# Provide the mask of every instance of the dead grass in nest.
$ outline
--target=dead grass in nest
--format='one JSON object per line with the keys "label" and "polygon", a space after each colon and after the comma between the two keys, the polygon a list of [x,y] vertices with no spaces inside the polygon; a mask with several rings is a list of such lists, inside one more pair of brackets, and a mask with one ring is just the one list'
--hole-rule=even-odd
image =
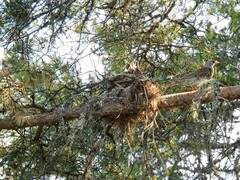
{"label": "dead grass in nest", "polygon": [[[98,84],[100,89],[102,93],[92,102],[92,112],[98,114],[98,115],[102,112],[104,115],[100,118],[103,120],[105,127],[110,126],[123,132],[128,132],[128,134],[132,134],[138,125],[143,124],[145,129],[156,126],[155,117],[156,113],[156,109],[153,108],[151,104],[152,99],[162,93],[157,85],[146,78],[140,73],[123,73],[112,77],[108,77],[103,80]],[[118,109],[119,113],[112,115],[110,112]],[[110,115],[105,115],[109,113]]]}

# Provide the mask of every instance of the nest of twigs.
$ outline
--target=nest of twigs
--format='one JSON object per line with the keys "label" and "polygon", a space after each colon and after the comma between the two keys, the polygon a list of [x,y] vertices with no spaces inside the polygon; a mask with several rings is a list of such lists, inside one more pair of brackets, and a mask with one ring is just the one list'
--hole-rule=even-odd
{"label": "nest of twigs", "polygon": [[157,95],[161,94],[160,88],[156,84],[152,82],[148,79],[143,76],[141,72],[125,72],[112,77],[105,77],[102,81],[98,83],[98,89],[100,92],[98,96],[93,98],[89,104],[91,109],[91,115],[102,119],[107,124],[124,130],[128,129],[128,131],[134,129],[138,125],[144,123],[144,127],[152,126],[155,122],[155,118],[156,110],[152,107],[151,102],[153,98]]}

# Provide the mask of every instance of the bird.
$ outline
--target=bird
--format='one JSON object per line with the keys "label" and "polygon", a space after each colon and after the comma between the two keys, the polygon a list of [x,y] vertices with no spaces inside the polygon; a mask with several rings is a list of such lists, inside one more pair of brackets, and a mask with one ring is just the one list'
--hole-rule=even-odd
{"label": "bird", "polygon": [[133,74],[135,73],[136,74],[142,74],[142,73],[139,63],[135,62],[131,61],[133,62],[128,62],[126,66],[126,71],[125,72]]}
{"label": "bird", "polygon": [[190,83],[212,78],[214,74],[214,67],[215,65],[221,63],[217,60],[207,60],[205,63],[204,67],[201,68],[196,71],[186,75],[181,78],[177,80],[177,82],[182,83]]}

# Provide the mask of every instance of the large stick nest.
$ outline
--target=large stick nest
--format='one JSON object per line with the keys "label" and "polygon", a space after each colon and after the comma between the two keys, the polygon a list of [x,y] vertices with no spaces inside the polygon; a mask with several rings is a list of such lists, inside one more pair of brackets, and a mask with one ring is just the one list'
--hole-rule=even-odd
{"label": "large stick nest", "polygon": [[[92,116],[100,117],[106,121],[109,124],[120,126],[120,127],[128,125],[135,126],[140,123],[149,121],[153,121],[153,117],[155,117],[155,110],[151,105],[151,101],[155,96],[160,94],[160,90],[157,85],[146,78],[139,72],[133,72],[129,71],[112,77],[105,77],[101,82],[97,83],[98,88],[100,92],[98,96],[90,100],[89,105],[89,110]],[[112,113],[114,112],[119,112],[116,114]]]}

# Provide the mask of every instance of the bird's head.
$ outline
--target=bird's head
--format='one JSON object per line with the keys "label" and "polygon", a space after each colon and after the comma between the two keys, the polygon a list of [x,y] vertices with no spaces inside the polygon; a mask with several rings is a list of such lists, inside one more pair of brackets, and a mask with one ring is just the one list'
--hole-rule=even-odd
{"label": "bird's head", "polygon": [[207,60],[205,64],[205,67],[211,68],[212,67],[216,64],[219,64],[220,62],[216,60]]}

